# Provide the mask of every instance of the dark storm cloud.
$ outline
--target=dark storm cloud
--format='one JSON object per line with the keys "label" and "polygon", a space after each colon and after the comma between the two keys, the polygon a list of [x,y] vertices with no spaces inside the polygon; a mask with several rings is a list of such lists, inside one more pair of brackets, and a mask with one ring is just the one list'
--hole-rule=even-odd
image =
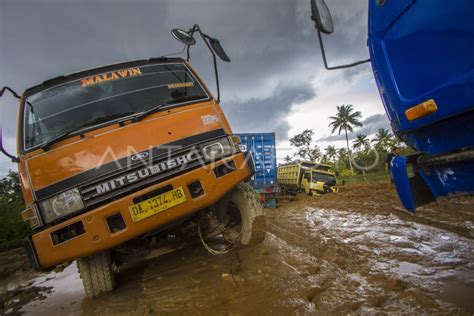
{"label": "dark storm cloud", "polygon": [[224,108],[232,126],[234,126],[234,132],[275,132],[278,141],[283,141],[288,139],[288,132],[290,128],[287,119],[287,115],[290,111],[293,105],[303,102],[315,97],[314,89],[309,84],[296,86],[288,85],[281,85],[277,87],[270,97],[262,99],[252,99],[242,102],[230,103],[228,111]]}
{"label": "dark storm cloud", "polygon": [[[9,83],[21,90],[51,77],[84,69],[131,59],[158,56],[179,50],[181,46],[170,37],[169,30],[174,27],[187,28],[198,22],[206,32],[220,39],[232,60],[230,64],[220,64],[223,94],[229,98],[251,98],[262,84],[277,77],[284,78],[285,73],[302,71],[298,68],[302,61],[309,59],[313,67],[301,75],[301,80],[307,80],[309,75],[315,76],[320,67],[321,60],[313,24],[310,19],[309,0],[290,1],[286,0],[235,1],[229,0],[175,1],[119,1],[78,1],[50,0],[44,1],[23,0],[19,1],[4,1],[0,3],[1,32],[2,42],[7,44],[1,46],[1,66],[0,81]],[[366,55],[366,1],[327,0],[328,4],[333,13],[337,33],[324,38],[328,55],[333,63],[339,63]],[[213,77],[210,57],[204,45],[198,39],[198,44],[192,51],[192,62],[213,87]]]}
{"label": "dark storm cloud", "polygon": [[[323,70],[314,24],[310,19],[309,0],[212,0],[190,1],[162,0],[158,1],[142,0],[131,1],[117,0],[78,1],[68,0],[0,0],[0,85],[10,85],[20,92],[33,85],[53,77],[107,64],[128,60],[159,56],[178,51],[183,47],[170,36],[170,30],[175,27],[188,28],[197,23],[211,36],[218,38],[232,60],[231,63],[219,63],[223,107],[230,113],[237,113],[234,107],[260,100],[274,99],[273,92],[292,90],[294,86],[306,84]],[[367,1],[326,0],[333,14],[336,31],[333,35],[324,37],[328,58],[333,65],[365,58],[367,54],[366,39]],[[191,51],[191,61],[214,92],[215,88],[211,58],[205,46],[198,38],[198,43]],[[17,108],[14,102],[0,101],[0,121],[6,129],[5,134],[11,138],[15,137]],[[235,130],[252,132],[249,128],[258,127],[261,122],[253,116],[237,118],[231,118]],[[345,72],[345,80],[349,81],[367,66]],[[271,116],[266,126],[280,126],[280,118]],[[286,116],[289,106],[281,109],[281,115]]]}
{"label": "dark storm cloud", "polygon": [[[377,114],[368,117],[360,123],[364,125],[359,128],[354,130],[352,133],[348,133],[349,139],[355,138],[357,134],[370,135],[377,133],[378,129],[383,128],[391,130],[390,122],[385,114]],[[343,132],[339,135],[332,135],[318,139],[317,141],[326,142],[345,140],[345,135]]]}

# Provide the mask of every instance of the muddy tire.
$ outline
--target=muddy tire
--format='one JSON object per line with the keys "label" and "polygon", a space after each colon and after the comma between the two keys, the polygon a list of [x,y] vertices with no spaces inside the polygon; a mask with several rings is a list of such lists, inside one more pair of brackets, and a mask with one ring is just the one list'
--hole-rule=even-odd
{"label": "muddy tire", "polygon": [[[261,242],[264,240],[266,233],[266,222],[263,213],[263,209],[253,189],[247,183],[240,183],[219,202],[218,218],[226,218],[231,210],[240,215],[240,222],[236,230],[238,230],[238,242],[244,246],[256,244]],[[228,224],[228,219],[225,223]]]}
{"label": "muddy tire", "polygon": [[109,252],[108,251],[96,254],[91,256],[82,258],[77,261],[78,269],[83,282],[86,297],[96,297],[102,293],[113,291],[115,284],[112,266]]}

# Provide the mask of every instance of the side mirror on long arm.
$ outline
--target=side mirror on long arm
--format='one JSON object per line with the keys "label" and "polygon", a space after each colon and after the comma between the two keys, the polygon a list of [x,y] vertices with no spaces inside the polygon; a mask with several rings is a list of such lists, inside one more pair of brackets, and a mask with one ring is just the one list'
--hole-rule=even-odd
{"label": "side mirror on long arm", "polygon": [[[19,162],[19,158],[13,155],[12,155],[6,151],[3,145],[3,142],[2,129],[0,125],[0,152],[4,154],[6,156],[11,159],[12,162],[17,163]],[[2,97],[5,92],[5,91],[9,91],[15,98],[20,99],[22,98],[11,88],[4,86],[0,91],[0,97]]]}
{"label": "side mirror on long arm", "polygon": [[330,34],[334,32],[333,22],[331,14],[324,0],[311,0],[311,5],[312,19],[315,23],[315,26],[317,30],[326,34]]}
{"label": "side mirror on long arm", "polygon": [[173,37],[179,41],[187,45],[187,60],[191,59],[190,58],[190,46],[194,45],[196,42],[193,36],[195,32],[199,33],[212,55],[216,81],[217,89],[217,102],[220,102],[220,90],[219,77],[218,73],[216,55],[222,60],[226,62],[230,62],[231,61],[218,40],[202,32],[201,28],[196,24],[187,32],[183,30],[179,29],[173,29],[171,32]]}
{"label": "side mirror on long arm", "polygon": [[317,29],[319,42],[323,59],[324,65],[327,70],[333,70],[353,67],[365,63],[370,62],[370,59],[360,61],[349,64],[337,66],[332,67],[328,66],[327,60],[323,43],[321,33],[330,34],[334,32],[333,20],[329,9],[326,4],[324,0],[310,0],[312,14],[311,18],[315,23],[315,28]]}

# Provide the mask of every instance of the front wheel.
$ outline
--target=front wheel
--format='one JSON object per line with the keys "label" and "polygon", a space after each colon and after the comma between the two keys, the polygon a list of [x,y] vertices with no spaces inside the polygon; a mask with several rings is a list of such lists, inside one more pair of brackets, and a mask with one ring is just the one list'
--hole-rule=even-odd
{"label": "front wheel", "polygon": [[224,234],[226,238],[245,246],[259,243],[264,240],[266,233],[266,222],[263,213],[263,209],[258,199],[256,194],[248,184],[244,183],[240,183],[219,202],[217,215],[218,219],[225,227]]}
{"label": "front wheel", "polygon": [[77,263],[79,272],[82,279],[86,297],[95,297],[103,293],[112,291],[115,285],[113,271],[109,252],[107,251],[78,259]]}

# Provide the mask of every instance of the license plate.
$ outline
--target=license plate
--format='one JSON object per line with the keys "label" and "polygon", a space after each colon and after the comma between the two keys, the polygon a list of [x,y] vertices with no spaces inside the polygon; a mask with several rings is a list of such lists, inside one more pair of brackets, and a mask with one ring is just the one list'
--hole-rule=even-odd
{"label": "license plate", "polygon": [[144,219],[173,207],[182,203],[186,202],[186,197],[183,189],[184,188],[180,187],[175,189],[151,198],[136,204],[130,206],[129,211],[131,215],[134,222],[137,222]]}

